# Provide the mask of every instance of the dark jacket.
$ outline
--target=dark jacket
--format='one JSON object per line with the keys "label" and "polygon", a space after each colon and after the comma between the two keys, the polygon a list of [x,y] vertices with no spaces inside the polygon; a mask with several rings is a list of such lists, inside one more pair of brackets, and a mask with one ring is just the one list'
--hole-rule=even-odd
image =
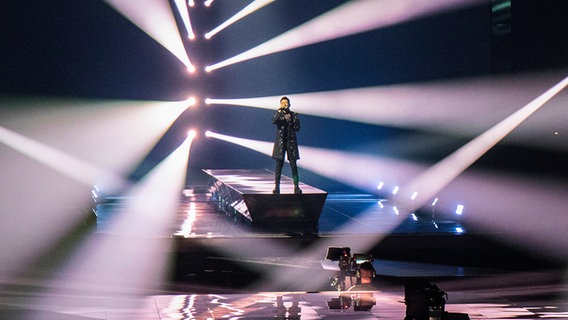
{"label": "dark jacket", "polygon": [[[288,152],[288,160],[296,160],[300,159],[296,134],[300,129],[300,115],[289,110],[278,109],[274,115],[272,121],[277,127],[273,150],[272,158],[279,160],[284,160],[284,155],[287,150]],[[288,112],[292,116],[292,120],[289,124],[284,117]]]}

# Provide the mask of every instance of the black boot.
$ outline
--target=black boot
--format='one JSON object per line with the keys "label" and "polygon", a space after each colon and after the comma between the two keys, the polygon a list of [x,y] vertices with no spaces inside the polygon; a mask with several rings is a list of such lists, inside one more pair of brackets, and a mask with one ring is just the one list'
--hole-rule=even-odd
{"label": "black boot", "polygon": [[281,173],[284,161],[282,160],[276,160],[275,173],[275,187],[273,191],[273,194],[279,194],[280,192],[280,185]]}
{"label": "black boot", "polygon": [[294,193],[297,194],[301,194],[302,192],[302,191],[299,187],[299,177],[297,165],[295,160],[291,161],[290,162],[294,185]]}

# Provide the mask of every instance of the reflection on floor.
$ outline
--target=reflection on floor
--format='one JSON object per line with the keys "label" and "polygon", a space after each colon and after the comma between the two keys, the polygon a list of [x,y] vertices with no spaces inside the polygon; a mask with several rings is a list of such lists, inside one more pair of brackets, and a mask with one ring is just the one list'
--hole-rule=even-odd
{"label": "reflection on floor", "polygon": [[[472,232],[460,222],[423,214],[404,218],[398,216],[395,206],[372,195],[348,194],[329,194],[320,219],[318,235],[309,237],[287,234],[276,234],[252,228],[232,215],[221,211],[202,185],[186,190],[168,232],[155,241],[171,241],[174,266],[170,278],[164,280],[161,288],[130,294],[116,291],[69,289],[64,284],[27,278],[17,279],[0,279],[0,319],[311,319],[404,319],[407,313],[405,302],[405,286],[409,279],[427,278],[449,294],[444,308],[449,314],[444,319],[505,319],[568,318],[568,289],[564,280],[564,271],[558,265],[496,243]],[[356,310],[356,296],[336,291],[328,283],[335,272],[324,269],[325,259],[325,248],[306,255],[320,244],[357,247],[361,240],[376,241],[367,251],[372,254],[377,275],[373,281],[378,290],[373,292],[375,304],[368,310]],[[110,226],[125,199],[99,204],[95,236],[103,238],[110,232]],[[284,275],[296,275],[301,281],[286,279]],[[112,235],[115,241],[120,241],[122,235]],[[341,229],[348,222],[351,228]]]}
{"label": "reflection on floor", "polygon": [[[355,295],[349,295],[351,301],[345,304],[345,308],[332,309],[333,303],[341,299],[340,293],[332,291],[307,293],[308,292],[279,292],[194,294],[190,292],[166,293],[134,297],[106,295],[94,296],[86,296],[80,294],[46,298],[40,295],[31,295],[2,293],[0,312],[0,319],[67,319],[71,320],[90,319],[161,319],[340,319],[404,319],[407,313],[403,294],[390,288],[385,290],[372,292],[375,302],[370,310],[356,311],[355,304]],[[566,298],[566,287],[549,286],[529,286],[510,288],[475,289],[458,291],[448,291],[448,301],[445,308],[447,313],[445,319],[558,319],[568,317],[568,304]]]}

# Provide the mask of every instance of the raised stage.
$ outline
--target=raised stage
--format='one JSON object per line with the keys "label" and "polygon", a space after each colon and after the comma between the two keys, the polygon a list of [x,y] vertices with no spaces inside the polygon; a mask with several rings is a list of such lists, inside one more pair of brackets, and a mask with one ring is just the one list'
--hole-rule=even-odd
{"label": "raised stage", "polygon": [[274,173],[268,170],[224,169],[203,169],[211,177],[210,192],[213,200],[219,201],[219,209],[236,219],[251,224],[254,228],[276,232],[293,233],[317,233],[320,215],[327,197],[327,192],[303,183],[298,184],[303,192],[299,194],[294,194],[294,186],[292,178],[282,175],[279,194],[273,194],[274,182]]}

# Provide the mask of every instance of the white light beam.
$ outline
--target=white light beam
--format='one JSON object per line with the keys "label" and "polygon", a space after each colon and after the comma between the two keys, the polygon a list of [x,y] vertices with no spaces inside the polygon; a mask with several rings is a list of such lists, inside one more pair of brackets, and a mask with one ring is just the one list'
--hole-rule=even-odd
{"label": "white light beam", "polygon": [[186,30],[189,39],[195,39],[195,34],[193,30],[190,18],[188,9],[185,1],[183,0],[175,0],[175,4],[182,19],[184,23]]}
{"label": "white light beam", "polygon": [[[215,35],[221,31],[239,20],[261,8],[275,1],[276,0],[255,0],[240,11],[224,22],[220,25],[205,34],[205,39],[211,39]],[[207,3],[206,1],[206,6],[208,6]]]}
{"label": "white light beam", "polygon": [[189,72],[195,72],[195,66],[191,63],[184,46],[178,30],[174,16],[168,1],[156,0],[123,1],[119,0],[103,0],[108,4],[137,26],[178,58],[187,68]]}
{"label": "white light beam", "polygon": [[392,25],[431,14],[438,13],[484,2],[481,0],[433,0],[429,1],[415,0],[362,0],[358,1],[350,1],[320,16],[236,56],[206,67],[205,70],[208,72],[237,63],[262,56],[329,40],[343,37],[371,30]]}

